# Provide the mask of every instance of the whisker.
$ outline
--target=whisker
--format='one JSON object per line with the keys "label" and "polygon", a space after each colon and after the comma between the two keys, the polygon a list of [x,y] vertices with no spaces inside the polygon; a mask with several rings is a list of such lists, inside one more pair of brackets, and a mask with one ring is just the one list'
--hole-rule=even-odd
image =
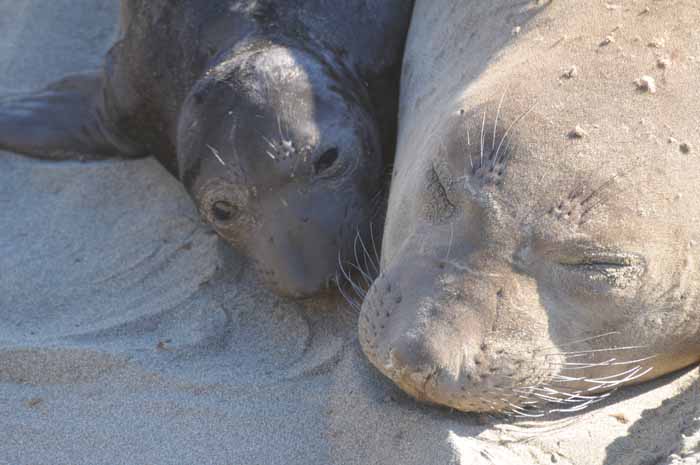
{"label": "whisker", "polygon": [[[470,150],[469,151],[470,144],[471,146],[470,137],[469,127],[467,124],[466,131],[467,141],[466,139],[467,146],[467,150],[466,150],[469,156],[469,159],[470,169],[473,174],[474,171],[474,167],[472,154]],[[466,171],[465,173],[465,190],[467,186],[467,180]],[[466,170],[466,165],[465,167],[465,172]]]}
{"label": "whisker", "polygon": [[270,147],[272,149],[275,151],[277,151],[278,147],[268,138],[265,135],[261,134],[260,134],[261,136],[264,140]]}
{"label": "whisker", "polygon": [[[354,267],[359,270],[364,276],[364,269],[360,266],[360,262],[358,254],[357,245],[359,241],[361,244],[361,237],[358,229],[356,233],[355,239],[353,245],[353,249],[355,261]],[[366,267],[366,262],[365,265]]]}
{"label": "whisker", "polygon": [[601,383],[605,384],[610,380],[621,376],[635,373],[641,369],[641,366],[637,366],[633,368],[618,374],[608,376],[599,378],[591,379],[585,379],[586,382],[597,383]]}
{"label": "whisker", "polygon": [[362,246],[364,257],[365,268],[369,271],[368,261],[374,271],[375,275],[378,274],[378,266],[374,261],[365,244],[358,230],[356,238],[359,240],[361,246]]}
{"label": "whisker", "polygon": [[352,308],[358,312],[361,310],[360,304],[349,296],[345,291],[340,281],[340,277],[336,270],[336,283],[338,288],[341,295],[344,299],[350,306]]}
{"label": "whisker", "polygon": [[612,332],[605,333],[595,336],[585,338],[573,341],[563,344],[558,344],[558,347],[552,346],[550,347],[553,348],[566,347],[572,345],[585,342],[589,342],[594,340],[603,338],[608,336],[620,334],[619,331],[610,331]]}
{"label": "whisker", "polygon": [[[511,410],[516,416],[520,414],[523,406],[535,402],[545,402],[553,404],[553,408],[543,409],[547,414],[579,412],[588,408],[592,405],[610,397],[619,387],[639,379],[651,372],[654,367],[644,367],[642,363],[654,359],[658,355],[652,355],[632,360],[628,360],[611,357],[599,362],[589,361],[570,361],[574,359],[579,359],[617,351],[628,351],[649,348],[645,345],[633,346],[627,346],[559,352],[553,352],[543,355],[547,357],[565,357],[563,362],[548,362],[549,366],[556,367],[558,372],[551,375],[549,381],[536,385],[512,388],[511,392],[517,396],[515,403],[519,410],[510,405]],[[594,368],[625,367],[634,365],[614,374],[597,377],[585,376],[573,376],[561,373],[568,371],[584,370]],[[614,331],[569,342],[560,346],[567,346],[601,339],[619,333]],[[574,382],[581,387],[574,391],[567,390],[567,386],[572,386]]]}
{"label": "whisker", "polygon": [[650,356],[634,360],[626,361],[617,361],[617,359],[613,358],[603,362],[594,362],[582,363],[574,362],[550,363],[550,366],[557,366],[564,367],[560,370],[579,370],[592,368],[605,367],[622,366],[636,364],[656,358],[657,355]]}
{"label": "whisker", "polygon": [[226,166],[226,164],[220,156],[219,152],[213,147],[210,145],[208,144],[206,145],[214,156],[222,166]]}
{"label": "whisker", "polygon": [[585,379],[585,377],[574,377],[558,374],[552,376],[552,379],[557,381],[568,382],[576,382],[581,381]]}
{"label": "whisker", "polygon": [[515,413],[516,415],[520,417],[533,418],[540,418],[544,416],[545,414],[544,412],[538,413],[530,413],[528,412],[524,409],[513,404],[509,402],[510,408],[511,406],[511,411]]}
{"label": "whisker", "polygon": [[343,266],[342,261],[339,253],[339,268],[345,279],[351,286],[354,291],[358,297],[365,298],[366,294],[365,290],[355,283]]}
{"label": "whisker", "polygon": [[531,106],[528,110],[515,119],[512,124],[508,127],[506,131],[502,137],[497,149],[495,157],[497,158],[503,143],[506,138],[510,133],[510,132],[515,126],[520,121],[533,111],[537,104],[537,102]]}
{"label": "whisker", "polygon": [[[377,250],[375,239],[373,231],[373,224],[371,221],[369,225],[370,229],[370,235],[372,246],[373,251],[375,256],[378,262],[380,260],[380,256]],[[377,270],[377,274],[379,274],[379,270]]]}
{"label": "whisker", "polygon": [[358,271],[368,287],[370,287],[373,281],[372,277],[367,274],[363,269],[355,264],[351,263],[348,263],[351,267],[357,271]]}
{"label": "whisker", "polygon": [[282,129],[281,118],[279,114],[277,115],[278,131],[281,142],[282,141],[288,140],[287,139],[283,133]]}
{"label": "whisker", "polygon": [[508,141],[506,146],[503,152],[503,155],[501,156],[497,154],[494,157],[493,165],[494,167],[498,164],[500,163],[504,163],[509,159],[511,154],[512,154],[511,150],[513,139],[508,137]]}
{"label": "whisker", "polygon": [[[619,374],[597,379],[586,379],[585,381],[597,385],[590,388],[586,391],[589,392],[601,389],[605,389],[621,385],[622,384],[630,382],[639,378],[647,374],[654,369],[653,367],[649,367],[643,371],[641,366],[637,366],[637,367]],[[623,378],[624,379],[608,381],[606,380],[623,375],[628,375]]]}
{"label": "whisker", "polygon": [[589,407],[594,404],[599,402],[609,396],[609,392],[608,394],[602,395],[600,398],[583,403],[577,406],[565,409],[555,409],[549,410],[549,413],[571,413],[581,411]]}
{"label": "whisker", "polygon": [[626,350],[641,349],[650,347],[647,345],[640,345],[638,346],[629,346],[612,348],[602,349],[596,349],[581,351],[562,352],[550,355],[567,355],[565,356],[574,355],[583,355],[591,353],[595,353],[615,351]]}
{"label": "whisker", "polygon": [[504,99],[508,89],[506,89],[503,93],[500,100],[498,107],[496,116],[494,124],[493,135],[491,150],[495,149],[496,133],[497,127],[501,110]]}
{"label": "whisker", "polygon": [[483,167],[484,151],[484,132],[486,116],[486,112],[484,112],[482,122],[481,132],[480,145],[480,163],[479,168]]}

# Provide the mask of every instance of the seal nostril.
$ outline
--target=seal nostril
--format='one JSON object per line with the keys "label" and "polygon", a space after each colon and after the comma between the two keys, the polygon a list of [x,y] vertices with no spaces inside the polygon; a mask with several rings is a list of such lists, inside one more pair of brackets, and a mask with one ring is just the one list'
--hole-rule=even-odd
{"label": "seal nostril", "polygon": [[212,205],[211,209],[214,217],[217,221],[222,222],[227,222],[231,221],[237,217],[239,213],[238,207],[226,201],[217,201]]}
{"label": "seal nostril", "polygon": [[336,147],[330,149],[325,152],[315,161],[313,166],[314,172],[317,175],[328,169],[337,161],[339,155],[338,150]]}

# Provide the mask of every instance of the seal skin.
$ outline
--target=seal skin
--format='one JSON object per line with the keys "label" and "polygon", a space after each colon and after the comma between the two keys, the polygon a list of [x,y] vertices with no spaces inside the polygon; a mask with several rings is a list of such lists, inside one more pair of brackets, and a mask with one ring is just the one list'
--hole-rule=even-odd
{"label": "seal skin", "polygon": [[[583,410],[619,387],[649,380],[700,361],[700,313],[698,294],[700,283],[700,157],[688,148],[698,146],[697,117],[700,112],[700,98],[693,56],[700,56],[700,44],[691,32],[700,19],[700,10],[686,2],[672,0],[645,14],[626,6],[613,14],[600,3],[559,0],[545,4],[506,1],[418,0],[404,58],[397,153],[384,232],[380,272],[363,303],[359,322],[360,342],[371,363],[406,392],[423,401],[470,412],[497,412],[518,417],[537,417],[553,412]],[[665,39],[665,48],[653,48],[633,36],[636,31]],[[643,75],[651,75],[658,85],[655,94],[637,84]],[[601,41],[615,30],[614,47]],[[579,74],[567,72],[575,65]]]}
{"label": "seal skin", "polygon": [[393,155],[401,55],[412,8],[411,0],[341,0],[330,2],[315,0],[166,0],[122,0],[120,38],[108,53],[103,70],[67,77],[39,92],[0,99],[0,148],[50,160],[153,156],[185,185],[203,218],[227,241],[249,258],[268,286],[284,296],[305,297],[325,288],[335,276],[338,260],[350,255],[356,237],[366,237],[382,186],[384,170]]}

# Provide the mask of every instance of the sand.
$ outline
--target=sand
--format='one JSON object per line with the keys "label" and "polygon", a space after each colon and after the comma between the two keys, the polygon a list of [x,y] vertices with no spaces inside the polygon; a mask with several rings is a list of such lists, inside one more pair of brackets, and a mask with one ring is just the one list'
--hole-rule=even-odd
{"label": "sand", "polygon": [[[608,404],[582,414],[542,422],[517,424],[418,405],[393,387],[364,360],[356,339],[356,316],[340,299],[332,298],[301,304],[277,299],[256,282],[245,263],[202,224],[181,185],[153,160],[50,163],[0,152],[0,464],[171,464],[313,465],[524,464],[631,465],[700,464],[700,384],[697,368],[614,396]],[[0,0],[0,93],[27,91],[63,75],[98,66],[114,37],[118,2],[107,0]]]}

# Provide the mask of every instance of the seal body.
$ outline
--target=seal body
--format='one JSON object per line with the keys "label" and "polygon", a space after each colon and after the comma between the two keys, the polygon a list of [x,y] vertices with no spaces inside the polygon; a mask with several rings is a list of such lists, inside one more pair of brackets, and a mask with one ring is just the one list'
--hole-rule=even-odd
{"label": "seal body", "polygon": [[526,417],[583,409],[622,386],[654,378],[700,361],[700,262],[700,159],[697,153],[697,117],[700,107],[693,57],[700,53],[700,44],[692,31],[700,12],[686,2],[673,1],[641,13],[633,4],[610,10],[595,2],[557,1],[545,3],[418,0],[404,58],[397,153],[382,247],[381,271],[363,303],[359,324],[361,345],[371,362],[404,390],[419,399],[465,411],[497,412]]}
{"label": "seal body", "polygon": [[355,238],[366,236],[381,185],[386,153],[392,153],[401,55],[413,2],[405,0],[342,0],[337,2],[254,0],[203,1],[199,0],[122,0],[120,37],[108,54],[103,70],[68,77],[39,92],[0,100],[0,147],[39,158],[60,159],[113,156],[136,157],[152,154],[184,184],[203,216],[223,238],[250,258],[270,287],[283,295],[306,296],[324,287],[334,276],[337,262],[351,252]]}

